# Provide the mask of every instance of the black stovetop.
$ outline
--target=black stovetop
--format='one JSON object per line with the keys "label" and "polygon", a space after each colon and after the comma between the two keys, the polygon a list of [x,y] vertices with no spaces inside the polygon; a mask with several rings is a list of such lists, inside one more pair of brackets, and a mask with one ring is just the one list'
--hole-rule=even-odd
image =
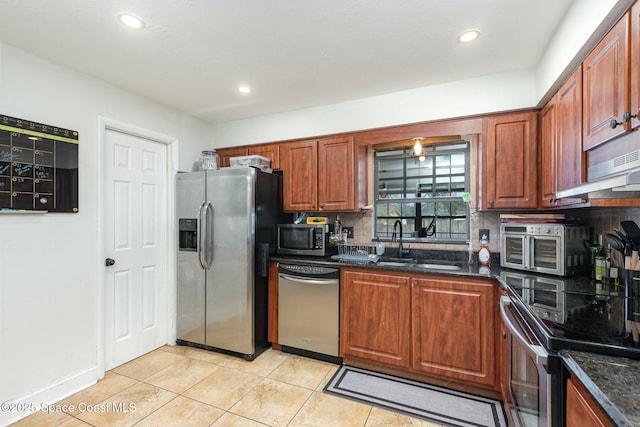
{"label": "black stovetop", "polygon": [[508,290],[517,296],[522,305],[519,307],[527,319],[533,331],[549,350],[573,349],[640,359],[640,341],[630,332],[632,325],[629,321],[640,322],[640,294],[637,289],[640,280],[635,281],[630,277],[635,273],[640,277],[640,272],[628,272],[625,279],[621,278],[618,283],[601,283],[587,277],[575,277],[567,278],[518,272],[510,270],[502,270],[499,279],[502,284],[507,286]]}

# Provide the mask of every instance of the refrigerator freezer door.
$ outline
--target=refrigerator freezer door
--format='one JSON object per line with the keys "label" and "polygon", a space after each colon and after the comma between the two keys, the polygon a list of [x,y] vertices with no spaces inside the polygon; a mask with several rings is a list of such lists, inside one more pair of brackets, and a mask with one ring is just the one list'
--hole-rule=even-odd
{"label": "refrigerator freezer door", "polygon": [[[196,252],[191,248],[179,248],[177,254],[177,314],[176,325],[177,339],[205,345],[205,274],[200,262],[200,257],[203,249],[198,235],[196,239]],[[176,214],[178,219],[189,219],[193,221],[198,221],[196,233],[200,233],[201,225],[199,221],[199,213],[204,203],[205,191],[205,177],[203,172],[195,172],[193,173],[179,173],[176,178],[176,198],[177,205]]]}
{"label": "refrigerator freezer door", "polygon": [[213,255],[211,267],[206,273],[206,345],[246,355],[252,355],[254,351],[254,274],[255,212],[254,207],[256,170],[252,168],[226,168],[216,171],[207,171],[207,200],[212,204],[213,244]]}

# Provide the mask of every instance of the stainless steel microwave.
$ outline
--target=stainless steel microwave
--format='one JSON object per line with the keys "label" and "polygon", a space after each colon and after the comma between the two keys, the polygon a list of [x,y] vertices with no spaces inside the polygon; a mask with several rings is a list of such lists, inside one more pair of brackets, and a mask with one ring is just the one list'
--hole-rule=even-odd
{"label": "stainless steel microwave", "polygon": [[287,255],[298,255],[323,256],[337,252],[337,247],[330,247],[328,239],[328,225],[301,224],[277,224],[277,253]]}
{"label": "stainless steel microwave", "polygon": [[589,240],[589,228],[584,226],[549,223],[501,223],[501,247],[500,262],[501,266],[515,269],[561,276],[569,276],[588,271],[591,261],[590,254],[587,248]]}

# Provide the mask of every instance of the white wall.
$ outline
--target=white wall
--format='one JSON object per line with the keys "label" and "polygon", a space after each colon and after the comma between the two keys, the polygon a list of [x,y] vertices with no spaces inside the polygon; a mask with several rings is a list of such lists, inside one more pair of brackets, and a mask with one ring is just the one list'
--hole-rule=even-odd
{"label": "white wall", "polygon": [[[0,402],[22,399],[34,393],[38,393],[63,381],[88,372],[96,379],[98,360],[98,283],[103,273],[102,260],[98,259],[98,183],[97,166],[101,159],[97,151],[98,117],[101,116],[179,139],[179,169],[190,170],[201,149],[212,147],[211,126],[199,120],[131,94],[95,79],[41,59],[3,43],[0,47],[0,112],[8,115],[79,131],[79,214],[15,215],[0,214]],[[0,426],[5,422],[12,414],[0,413]]]}
{"label": "white wall", "polygon": [[299,138],[450,118],[535,107],[565,72],[567,67],[596,30],[604,30],[598,27],[609,15],[627,9],[634,0],[574,0],[558,31],[554,36],[538,66],[534,69],[487,76],[335,104],[217,124],[215,128],[215,147],[225,147]]}
{"label": "white wall", "polygon": [[336,104],[224,123],[215,126],[215,147],[234,146],[359,130],[492,112],[533,107],[536,102],[533,70],[525,70],[482,77],[367,98]]}

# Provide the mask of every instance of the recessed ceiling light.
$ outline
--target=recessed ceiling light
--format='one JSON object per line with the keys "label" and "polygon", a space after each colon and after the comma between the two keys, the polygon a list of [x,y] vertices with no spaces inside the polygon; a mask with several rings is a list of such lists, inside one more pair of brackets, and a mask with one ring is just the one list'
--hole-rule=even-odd
{"label": "recessed ceiling light", "polygon": [[457,40],[461,43],[468,43],[475,40],[479,37],[480,33],[479,30],[472,29],[470,30],[465,31],[458,36]]}
{"label": "recessed ceiling light", "polygon": [[127,13],[123,13],[123,14],[118,15],[119,20],[125,25],[128,27],[135,29],[141,29],[145,27],[145,23],[139,18],[131,14]]}
{"label": "recessed ceiling light", "polygon": [[251,92],[251,88],[249,86],[245,85],[242,85],[238,87],[238,90],[240,93],[247,94]]}

